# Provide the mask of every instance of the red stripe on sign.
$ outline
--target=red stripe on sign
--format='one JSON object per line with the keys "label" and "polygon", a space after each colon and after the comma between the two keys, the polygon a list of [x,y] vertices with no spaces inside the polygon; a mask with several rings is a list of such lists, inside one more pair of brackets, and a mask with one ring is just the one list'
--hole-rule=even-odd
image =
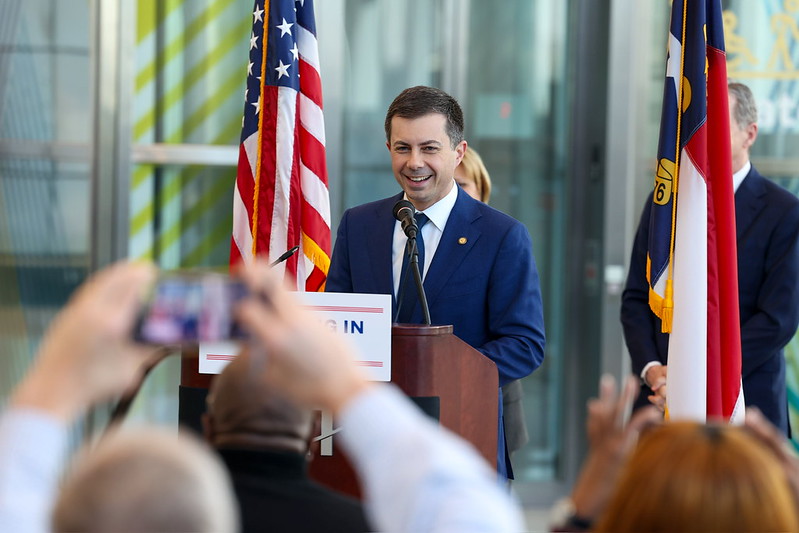
{"label": "red stripe on sign", "polygon": [[383,362],[379,361],[358,361],[355,363],[359,366],[373,367],[377,367],[381,368],[384,366]]}
{"label": "red stripe on sign", "polygon": [[208,360],[224,360],[231,361],[235,359],[237,355],[217,354],[207,354],[207,356],[206,356]]}
{"label": "red stripe on sign", "polygon": [[306,309],[318,311],[343,312],[352,312],[371,313],[380,314],[384,313],[384,308],[362,307],[356,307],[334,306],[305,306]]}

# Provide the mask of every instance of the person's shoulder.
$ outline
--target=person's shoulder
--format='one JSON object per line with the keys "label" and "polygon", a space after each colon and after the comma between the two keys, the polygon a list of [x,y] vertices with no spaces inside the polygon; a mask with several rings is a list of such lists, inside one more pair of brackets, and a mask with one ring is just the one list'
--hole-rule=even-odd
{"label": "person's shoulder", "polygon": [[783,211],[791,211],[799,209],[799,198],[793,193],[789,191],[777,183],[761,175],[753,167],[753,171],[747,179],[753,178],[760,183],[767,198],[767,204],[769,209]]}
{"label": "person's shoulder", "polygon": [[799,198],[793,193],[789,191],[777,183],[769,179],[764,178],[765,186],[768,195],[789,207],[799,206]]}
{"label": "person's shoulder", "polygon": [[466,211],[465,220],[483,233],[492,235],[492,241],[499,243],[504,247],[509,246],[516,249],[521,253],[530,248],[532,244],[531,236],[526,226],[516,219],[505,213],[480,201],[474,199],[464,194],[464,198],[458,200],[464,202],[463,207]]}

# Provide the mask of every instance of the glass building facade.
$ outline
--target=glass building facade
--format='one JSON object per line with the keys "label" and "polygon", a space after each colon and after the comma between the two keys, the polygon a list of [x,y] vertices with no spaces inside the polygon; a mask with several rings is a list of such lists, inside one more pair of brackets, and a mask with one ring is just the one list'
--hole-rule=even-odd
{"label": "glass building facade", "polygon": [[[494,183],[491,204],[523,222],[531,233],[542,285],[548,343],[544,365],[523,381],[529,443],[514,456],[516,490],[527,505],[546,504],[566,492],[583,458],[585,401],[594,394],[600,373],[626,374],[629,367],[617,315],[633,232],[652,182],[664,72],[669,0],[580,0],[316,0],[317,24],[324,92],[328,166],[334,226],[345,208],[397,193],[384,140],[383,120],[388,103],[405,87],[421,84],[440,87],[458,98],[466,114],[466,140],[481,153]],[[44,329],[72,291],[93,269],[123,257],[152,259],[166,269],[193,267],[227,268],[235,177],[252,6],[252,0],[0,0],[0,377],[0,396],[3,400],[29,364]],[[724,1],[729,76],[752,86],[760,108],[760,135],[751,155],[760,172],[799,194],[799,1]],[[131,419],[175,423],[180,360],[174,357],[152,374],[134,407]],[[799,387],[799,365],[794,363],[789,381]]]}

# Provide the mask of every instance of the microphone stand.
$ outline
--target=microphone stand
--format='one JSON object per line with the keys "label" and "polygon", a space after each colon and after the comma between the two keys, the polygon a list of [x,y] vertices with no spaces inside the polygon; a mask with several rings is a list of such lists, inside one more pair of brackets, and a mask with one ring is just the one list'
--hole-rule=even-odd
{"label": "microphone stand", "polygon": [[285,261],[291,257],[295,253],[299,250],[299,246],[295,246],[284,253],[269,265],[273,267]]}
{"label": "microphone stand", "polygon": [[424,322],[425,325],[431,325],[431,319],[428,305],[418,262],[418,251],[416,243],[416,236],[412,237],[409,237],[407,243],[410,255],[410,267],[413,272],[418,298],[421,305]]}

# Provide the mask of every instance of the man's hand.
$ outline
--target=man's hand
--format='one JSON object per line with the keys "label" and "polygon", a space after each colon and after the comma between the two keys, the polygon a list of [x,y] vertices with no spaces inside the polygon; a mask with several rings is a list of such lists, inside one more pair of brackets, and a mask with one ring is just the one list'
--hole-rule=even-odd
{"label": "man's hand", "polygon": [[667,365],[654,365],[648,369],[645,375],[645,382],[653,392],[653,395],[648,396],[648,400],[662,411],[665,410],[667,394],[666,378],[667,376]]}
{"label": "man's hand", "polygon": [[255,337],[250,354],[253,371],[264,372],[264,381],[282,392],[296,403],[311,407],[326,407],[337,413],[352,399],[370,385],[354,362],[352,350],[341,337],[328,329],[316,317],[301,307],[295,296],[282,287],[275,274],[266,262],[258,262],[243,269],[243,276],[253,294],[239,306],[237,315],[239,319]]}
{"label": "man's hand", "polygon": [[118,263],[93,275],[75,293],[65,307],[56,317],[46,333],[32,368],[14,392],[11,401],[14,406],[41,409],[66,422],[70,422],[87,408],[120,394],[136,380],[153,349],[135,345],[131,339],[131,333],[144,291],[155,276],[155,268],[149,264]]}

